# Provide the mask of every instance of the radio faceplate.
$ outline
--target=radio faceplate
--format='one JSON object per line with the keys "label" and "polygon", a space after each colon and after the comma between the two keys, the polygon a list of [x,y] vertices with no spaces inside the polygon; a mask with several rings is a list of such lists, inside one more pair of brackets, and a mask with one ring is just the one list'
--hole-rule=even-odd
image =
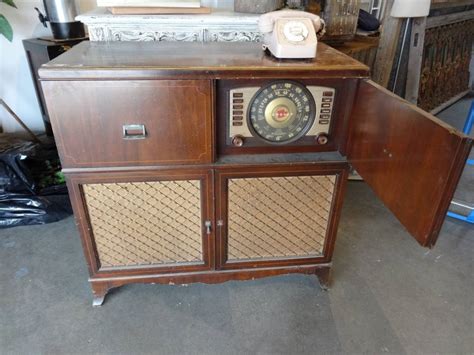
{"label": "radio faceplate", "polygon": [[[328,135],[331,127],[336,90],[330,87],[310,85],[306,86],[290,81],[282,81],[267,84],[263,86],[241,87],[230,89],[228,97],[228,103],[227,140],[235,146],[239,146],[239,141],[234,141],[236,137],[244,139],[240,146],[245,146],[245,138],[255,138],[263,144],[285,145],[296,141],[301,138],[313,138],[323,135]],[[277,116],[273,119],[270,107],[275,106],[273,111],[281,117],[286,115],[290,119],[299,115],[295,111],[301,106],[303,112],[305,107],[309,111],[309,103],[305,106],[304,100],[310,101],[303,95],[301,100],[296,94],[305,89],[309,92],[310,100],[314,101],[309,119],[312,123],[306,128],[304,134],[297,136],[303,128],[296,126],[294,122],[289,123],[289,127],[295,126],[295,133],[287,133],[284,140],[279,136],[261,135],[253,124],[257,125],[258,117],[254,122],[253,113],[257,118],[260,113],[260,120],[267,119],[264,123],[273,126],[277,132],[282,129],[278,127],[279,121]],[[252,107],[252,103],[256,102],[258,93],[266,93],[268,95],[258,102],[262,106],[268,109]],[[304,117],[300,121],[308,120],[308,117]],[[294,87],[294,93],[290,91]]]}
{"label": "radio faceplate", "polygon": [[292,79],[280,78],[268,79],[259,78],[250,80],[216,80],[217,100],[217,120],[218,154],[255,154],[339,151],[344,152],[347,140],[348,119],[354,98],[356,81],[343,78],[334,78]]}

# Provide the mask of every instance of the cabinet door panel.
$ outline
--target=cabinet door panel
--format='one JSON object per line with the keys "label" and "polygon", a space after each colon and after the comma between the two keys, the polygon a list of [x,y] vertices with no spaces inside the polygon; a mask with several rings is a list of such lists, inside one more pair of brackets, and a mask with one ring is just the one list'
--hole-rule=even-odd
{"label": "cabinet door panel", "polygon": [[330,261],[336,226],[340,208],[340,197],[346,174],[345,163],[337,166],[301,166],[258,169],[253,168],[227,169],[218,169],[217,178],[218,189],[217,196],[218,221],[220,226],[218,240],[218,265],[225,269],[253,267],[267,267],[299,264],[324,263]]}
{"label": "cabinet door panel", "polygon": [[102,273],[126,273],[140,270],[141,275],[147,270],[186,271],[208,270],[214,265],[213,236],[211,231],[207,232],[206,221],[213,222],[212,185],[212,173],[208,171],[182,172],[162,172],[156,175],[143,173],[85,174],[72,175],[69,182],[76,217],[82,226],[83,240],[89,251],[88,259],[93,260],[92,271]]}
{"label": "cabinet door panel", "polygon": [[349,161],[380,198],[419,243],[425,246],[434,245],[472,145],[472,140],[430,114],[425,112],[371,81],[361,81],[351,119],[351,123],[348,154]]}
{"label": "cabinet door panel", "polygon": [[194,164],[211,162],[213,149],[211,87],[210,80],[146,80],[140,81],[124,80],[122,81],[70,81],[66,82],[46,81],[42,83],[47,99],[47,104],[63,167],[67,168],[170,164]]}

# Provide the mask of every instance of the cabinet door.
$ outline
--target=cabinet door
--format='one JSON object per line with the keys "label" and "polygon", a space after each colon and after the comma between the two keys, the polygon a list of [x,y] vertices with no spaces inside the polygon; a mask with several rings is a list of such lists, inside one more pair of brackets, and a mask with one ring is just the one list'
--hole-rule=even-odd
{"label": "cabinet door", "polygon": [[190,164],[207,163],[212,161],[213,147],[211,85],[209,80],[118,80],[114,81],[46,81],[42,84],[63,168],[86,167],[123,166],[166,164]]}
{"label": "cabinet door", "polygon": [[335,164],[301,165],[258,168],[222,168],[217,171],[217,217],[218,239],[216,251],[218,268],[227,269],[262,267],[272,267],[324,263],[330,262],[341,205],[343,189],[346,179],[347,163]]}
{"label": "cabinet door", "polygon": [[361,81],[351,119],[350,137],[348,155],[349,161],[380,198],[421,245],[430,247],[434,245],[472,145],[472,140],[430,114],[407,102],[371,81]]}
{"label": "cabinet door", "polygon": [[97,277],[110,276],[141,275],[160,272],[174,272],[207,270],[214,267],[214,244],[213,225],[207,225],[214,220],[213,199],[212,172],[205,170],[145,172],[76,174],[68,176],[68,183],[76,219],[79,225],[86,256],[89,263],[91,274]]}

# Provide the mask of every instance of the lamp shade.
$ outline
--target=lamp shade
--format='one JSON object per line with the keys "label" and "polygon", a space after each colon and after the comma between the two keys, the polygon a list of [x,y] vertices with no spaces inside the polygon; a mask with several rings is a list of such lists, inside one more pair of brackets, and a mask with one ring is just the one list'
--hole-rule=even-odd
{"label": "lamp shade", "polygon": [[391,16],[394,17],[401,18],[424,17],[428,16],[430,8],[431,0],[395,0],[391,12]]}

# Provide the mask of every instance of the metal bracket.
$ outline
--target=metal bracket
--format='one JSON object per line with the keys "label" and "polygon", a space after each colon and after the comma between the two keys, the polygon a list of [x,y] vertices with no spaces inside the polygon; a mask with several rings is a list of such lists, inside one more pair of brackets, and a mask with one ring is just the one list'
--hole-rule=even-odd
{"label": "metal bracket", "polygon": [[209,235],[211,234],[211,230],[212,222],[208,220],[206,220],[204,224],[204,225],[206,228],[206,234]]}

